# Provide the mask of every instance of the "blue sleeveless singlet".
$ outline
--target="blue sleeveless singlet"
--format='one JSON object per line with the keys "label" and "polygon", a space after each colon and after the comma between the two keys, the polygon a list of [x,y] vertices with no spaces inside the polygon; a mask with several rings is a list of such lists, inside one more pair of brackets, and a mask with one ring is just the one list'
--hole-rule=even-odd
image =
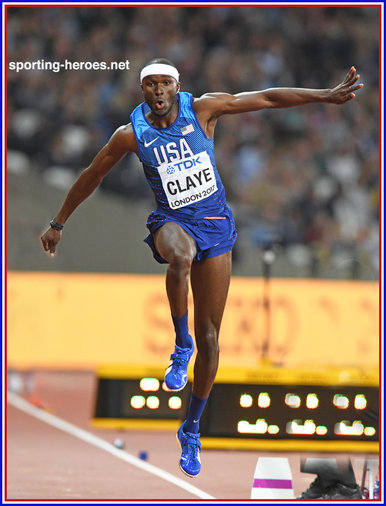
{"label": "blue sleeveless singlet", "polygon": [[[198,252],[196,260],[223,253],[224,239],[227,243],[227,251],[232,248],[237,235],[231,210],[226,203],[225,190],[215,164],[213,140],[207,137],[198,121],[193,106],[193,96],[186,92],[179,92],[177,96],[179,108],[178,116],[173,124],[165,128],[156,128],[149,123],[145,115],[151,110],[145,102],[136,107],[130,117],[138,148],[138,153],[147,180],[155,196],[157,208],[148,218],[147,225],[151,233],[168,221],[178,222],[195,240]],[[160,262],[165,261],[157,253],[151,235],[144,239],[153,250],[155,258]],[[221,245],[219,252],[205,250]],[[204,229],[209,228],[209,238]]]}

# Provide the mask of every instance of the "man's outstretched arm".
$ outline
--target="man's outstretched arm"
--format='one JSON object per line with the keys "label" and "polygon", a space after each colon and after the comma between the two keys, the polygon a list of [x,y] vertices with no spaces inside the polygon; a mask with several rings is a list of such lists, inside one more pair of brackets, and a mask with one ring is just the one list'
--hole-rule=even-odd
{"label": "man's outstretched arm", "polygon": [[336,104],[343,104],[355,97],[355,91],[363,87],[363,84],[358,84],[359,75],[357,73],[355,67],[351,67],[345,79],[339,84],[333,88],[327,89],[285,88],[273,88],[260,91],[239,93],[234,95],[225,93],[208,93],[199,98],[194,101],[194,106],[197,114],[201,122],[209,124],[211,120],[215,120],[222,115],[256,111],[267,108],[282,108],[291,107],[320,102]]}
{"label": "man's outstretched arm", "polygon": [[[88,168],[82,172],[69,191],[59,211],[53,220],[62,225],[63,225],[76,208],[97,188],[105,176],[124,155],[129,151],[136,152],[137,148],[131,125],[126,125],[117,129],[108,142],[99,152],[95,157]],[[61,237],[61,231],[49,227],[41,237],[44,250],[54,255],[57,244]]]}

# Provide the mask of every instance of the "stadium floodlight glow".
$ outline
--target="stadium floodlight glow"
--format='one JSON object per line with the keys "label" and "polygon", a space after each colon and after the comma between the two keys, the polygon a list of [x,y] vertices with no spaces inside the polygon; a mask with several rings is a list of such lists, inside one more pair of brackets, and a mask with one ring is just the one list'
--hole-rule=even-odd
{"label": "stadium floodlight glow", "polygon": [[357,420],[355,421],[351,424],[349,421],[343,420],[343,421],[336,423],[335,426],[334,430],[335,434],[345,436],[361,436],[364,432],[364,427],[361,421]]}
{"label": "stadium floodlight glow", "polygon": [[171,396],[168,401],[168,405],[170,409],[172,409],[177,410],[181,408],[182,404],[182,399],[178,396]]}
{"label": "stadium floodlight glow", "polygon": [[160,402],[158,397],[156,396],[149,396],[146,400],[146,406],[150,409],[158,409]]}
{"label": "stadium floodlight glow", "polygon": [[316,434],[320,436],[323,436],[327,434],[328,430],[326,426],[317,426],[316,429]]}
{"label": "stadium floodlight glow", "polygon": [[287,393],[285,397],[285,404],[288,406],[292,408],[299,408],[301,404],[301,400],[299,396],[295,394],[291,393]]}
{"label": "stadium floodlight glow", "polygon": [[256,433],[261,434],[262,434],[266,433],[268,429],[268,425],[265,419],[257,419],[256,422],[255,426],[256,428]]}
{"label": "stadium floodlight glow", "polygon": [[142,378],[140,381],[140,386],[141,390],[146,391],[158,391],[160,386],[160,382],[158,379],[154,378]]}
{"label": "stadium floodlight glow", "polygon": [[131,407],[132,407],[135,409],[140,409],[144,407],[146,403],[146,401],[144,397],[139,395],[135,395],[131,397],[130,402]]}
{"label": "stadium floodlight glow", "polygon": [[242,394],[240,397],[240,406],[244,408],[248,408],[252,406],[253,403],[253,399],[251,395],[247,394]]}
{"label": "stadium floodlight glow", "polygon": [[301,420],[292,420],[286,424],[286,432],[289,434],[295,434],[299,435],[304,434],[311,435],[315,433],[316,431],[316,426],[313,420],[305,420],[304,424],[301,423]]}
{"label": "stadium floodlight glow", "polygon": [[239,433],[248,434],[264,434],[266,433],[268,429],[268,425],[265,419],[257,419],[255,424],[252,424],[247,421],[243,420],[239,421],[237,425],[237,430]]}
{"label": "stadium floodlight glow", "polygon": [[366,397],[362,394],[357,394],[355,397],[354,401],[354,405],[355,409],[360,410],[361,410],[365,409],[367,405],[367,401]]}
{"label": "stadium floodlight glow", "polygon": [[162,390],[166,391],[167,392],[173,392],[173,390],[172,390],[167,387],[165,382],[163,380],[162,386]]}
{"label": "stadium floodlight glow", "polygon": [[268,433],[274,435],[278,434],[280,430],[280,429],[278,425],[269,425],[268,428]]}
{"label": "stadium floodlight glow", "polygon": [[376,433],[376,429],[373,427],[369,427],[371,426],[364,428],[364,432],[365,436],[369,437],[373,437]]}
{"label": "stadium floodlight glow", "polygon": [[240,433],[248,433],[249,431],[249,422],[245,420],[239,420],[237,424],[237,432]]}
{"label": "stadium floodlight glow", "polygon": [[261,408],[268,408],[270,405],[271,404],[271,400],[269,394],[265,392],[263,392],[259,394],[258,399],[258,406]]}
{"label": "stadium floodlight glow", "polygon": [[349,400],[347,396],[340,394],[336,394],[333,399],[333,403],[337,408],[342,409],[347,409],[349,406]]}
{"label": "stadium floodlight glow", "polygon": [[318,397],[315,393],[311,393],[307,395],[306,402],[306,407],[309,409],[316,409],[319,405],[319,401]]}

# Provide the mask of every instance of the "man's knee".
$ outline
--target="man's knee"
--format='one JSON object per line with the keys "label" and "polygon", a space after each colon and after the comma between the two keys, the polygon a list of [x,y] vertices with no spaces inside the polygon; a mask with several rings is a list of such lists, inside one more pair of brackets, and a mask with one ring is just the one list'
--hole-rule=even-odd
{"label": "man's knee", "polygon": [[193,260],[193,255],[189,252],[176,250],[172,250],[168,256],[167,260],[169,264],[169,270],[173,272],[177,276],[185,276],[189,274]]}
{"label": "man's knee", "polygon": [[201,356],[209,360],[213,359],[218,357],[219,353],[218,335],[218,331],[213,324],[195,332],[196,335],[197,349]]}
{"label": "man's knee", "polygon": [[168,258],[169,264],[178,268],[184,269],[188,268],[189,270],[193,261],[193,252],[184,249],[176,248],[169,252]]}

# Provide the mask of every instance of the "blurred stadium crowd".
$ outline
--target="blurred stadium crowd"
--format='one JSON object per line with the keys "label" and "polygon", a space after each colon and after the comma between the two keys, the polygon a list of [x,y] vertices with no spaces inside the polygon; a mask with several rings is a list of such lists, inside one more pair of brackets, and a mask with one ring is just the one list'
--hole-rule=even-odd
{"label": "blurred stadium crowd", "polygon": [[[242,92],[280,86],[327,88],[339,83],[353,64],[365,85],[355,100],[342,107],[320,104],[298,108],[245,114],[222,118],[216,127],[215,142],[216,158],[240,232],[240,247],[263,247],[275,245],[291,263],[307,265],[309,275],[322,275],[324,264],[349,265],[347,277],[366,277],[366,271],[378,271],[379,217],[379,100],[378,81],[379,59],[379,12],[377,7],[139,7],[26,7],[7,7],[7,41],[8,61],[82,61],[95,62],[130,61],[130,71],[7,71],[7,111],[9,171],[35,170],[47,181],[68,186],[119,126],[129,121],[129,114],[142,99],[138,75],[144,63],[155,56],[167,57],[175,63],[181,74],[182,89],[199,96],[208,91]],[[102,188],[134,200],[152,198],[135,155],[128,155],[103,181]]]}

